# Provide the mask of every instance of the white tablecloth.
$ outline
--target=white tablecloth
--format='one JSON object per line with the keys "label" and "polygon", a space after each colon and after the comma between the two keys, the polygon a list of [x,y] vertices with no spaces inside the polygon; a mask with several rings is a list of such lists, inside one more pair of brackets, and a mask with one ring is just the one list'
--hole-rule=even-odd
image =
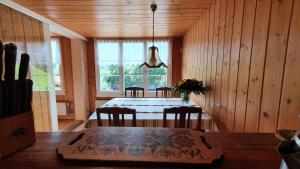
{"label": "white tablecloth", "polygon": [[[135,109],[136,113],[137,125],[143,127],[162,127],[163,115],[163,110],[166,108],[181,106],[181,98],[114,98],[100,107],[123,107]],[[212,129],[212,121],[210,116],[205,112],[203,112],[201,118],[203,123],[206,123],[204,128],[208,129]],[[89,118],[90,123],[89,123],[88,127],[93,127],[97,126],[96,120],[97,120],[96,112],[94,112]],[[196,124],[197,116],[192,114],[191,119],[195,121],[195,126]],[[132,119],[132,115],[125,115],[125,120],[128,120]],[[198,106],[191,101],[185,106]],[[108,119],[108,115],[100,115],[102,120]],[[174,119],[173,115],[168,115],[167,119]]]}
{"label": "white tablecloth", "polygon": [[[181,102],[180,98],[114,98],[106,103],[102,106],[100,107],[125,107],[135,109],[137,113],[163,113],[163,109],[177,106],[181,106]],[[198,106],[191,101],[185,106]]]}

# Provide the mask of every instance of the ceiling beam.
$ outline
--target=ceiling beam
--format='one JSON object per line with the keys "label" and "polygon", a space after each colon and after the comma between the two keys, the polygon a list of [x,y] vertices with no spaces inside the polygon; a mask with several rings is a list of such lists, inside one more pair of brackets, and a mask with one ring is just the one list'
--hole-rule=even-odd
{"label": "ceiling beam", "polygon": [[35,12],[24,7],[10,0],[1,0],[0,3],[6,6],[16,10],[22,13],[38,20],[44,23],[49,24],[50,30],[52,32],[65,36],[69,38],[76,39],[81,39],[86,41],[87,39],[83,36],[82,35],[55,22],[45,17],[40,15]]}

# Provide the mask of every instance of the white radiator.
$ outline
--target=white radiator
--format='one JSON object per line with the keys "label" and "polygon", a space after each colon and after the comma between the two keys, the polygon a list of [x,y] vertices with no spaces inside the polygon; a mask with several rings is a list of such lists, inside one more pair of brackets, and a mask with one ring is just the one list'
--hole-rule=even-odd
{"label": "white radiator", "polygon": [[58,116],[65,116],[69,115],[70,111],[69,113],[69,104],[70,106],[69,102],[57,102],[57,110]]}

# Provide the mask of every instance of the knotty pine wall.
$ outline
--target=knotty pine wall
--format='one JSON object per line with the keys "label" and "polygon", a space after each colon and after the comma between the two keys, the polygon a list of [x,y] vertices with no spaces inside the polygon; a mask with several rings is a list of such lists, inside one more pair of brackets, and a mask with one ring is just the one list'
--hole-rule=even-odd
{"label": "knotty pine wall", "polygon": [[202,80],[212,89],[206,96],[193,97],[193,99],[205,109],[212,116],[220,130],[224,129],[236,132],[273,132],[277,129],[300,129],[300,121],[299,117],[300,111],[300,0],[216,0],[207,13],[197,21],[184,37],[183,54],[183,68],[182,70],[183,78],[190,78],[195,77]]}
{"label": "knotty pine wall", "polygon": [[[0,5],[0,40],[5,43],[15,43],[18,48],[18,56],[19,60],[21,53],[27,53],[31,56],[30,64],[34,64],[38,62],[45,62],[50,58],[47,58],[47,45],[45,42],[47,37],[44,36],[47,28],[43,23],[30,17],[23,14],[5,6]],[[35,129],[37,131],[52,131],[50,109],[49,91],[33,91],[33,106]],[[39,74],[33,75],[31,76],[35,76],[38,78]]]}

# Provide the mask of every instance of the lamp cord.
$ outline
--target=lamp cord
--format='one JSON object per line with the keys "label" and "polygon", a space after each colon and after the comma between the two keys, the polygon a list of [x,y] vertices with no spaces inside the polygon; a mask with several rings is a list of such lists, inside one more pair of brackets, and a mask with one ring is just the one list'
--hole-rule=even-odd
{"label": "lamp cord", "polygon": [[153,34],[152,39],[153,45],[154,47],[154,10],[153,13],[153,22],[152,26],[153,30]]}

